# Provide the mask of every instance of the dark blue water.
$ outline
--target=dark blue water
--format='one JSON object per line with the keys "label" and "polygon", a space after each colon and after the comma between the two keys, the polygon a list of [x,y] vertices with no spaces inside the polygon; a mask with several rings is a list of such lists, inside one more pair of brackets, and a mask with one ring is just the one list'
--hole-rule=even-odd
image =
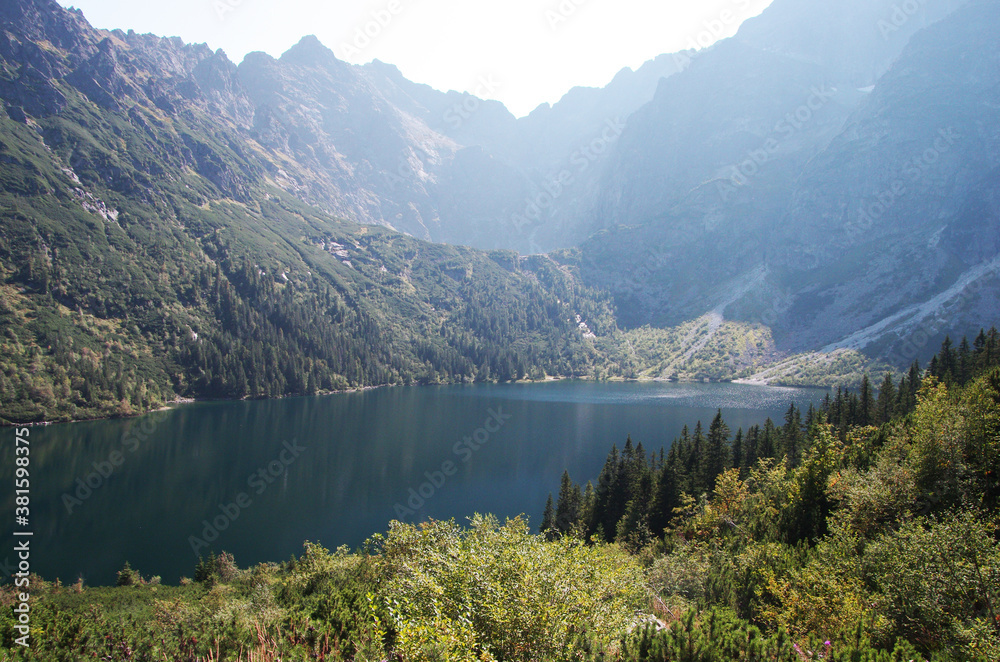
{"label": "dark blue water", "polygon": [[[31,428],[33,571],[71,583],[81,574],[90,585],[111,583],[126,559],[144,575],[159,575],[170,584],[193,574],[198,552],[229,550],[241,566],[286,559],[300,551],[303,540],[318,541],[327,547],[358,546],[375,532],[384,532],[391,519],[464,518],[480,511],[504,517],[525,513],[537,525],[548,493],[557,491],[561,472],[567,468],[576,481],[595,480],[613,443],[622,446],[628,434],[651,451],[668,446],[685,424],[708,423],[720,407],[732,430],[781,418],[792,401],[804,408],[822,398],[826,391],[715,384],[557,382],[536,384],[396,388],[330,396],[269,401],[197,403],[135,419]],[[0,461],[1,499],[1,531],[13,531],[13,429],[0,429],[6,451]],[[0,554],[14,560],[12,540]]]}

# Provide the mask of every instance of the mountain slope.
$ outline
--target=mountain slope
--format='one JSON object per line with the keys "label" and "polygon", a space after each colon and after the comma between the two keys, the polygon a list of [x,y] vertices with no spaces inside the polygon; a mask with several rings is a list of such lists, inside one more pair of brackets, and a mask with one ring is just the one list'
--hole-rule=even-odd
{"label": "mountain slope", "polygon": [[[339,220],[283,189],[310,169],[248,136],[262,125],[251,99],[269,91],[259,78],[246,83],[223,54],[171,40],[91,29],[81,17],[43,0],[20,0],[4,7],[0,79],[4,109],[0,116],[0,311],[4,362],[0,374],[0,417],[16,421],[126,414],[155,407],[175,397],[252,397],[310,393],[377,384],[472,379],[513,379],[529,374],[584,374],[609,364],[594,343],[614,331],[614,318],[604,298],[579,286],[550,261],[425,243],[388,230]],[[363,136],[339,143],[356,158],[370,148]],[[583,315],[596,335],[586,339],[573,319]],[[317,160],[332,156],[319,144],[310,151]],[[363,105],[371,97],[343,98]]]}
{"label": "mountain slope", "polygon": [[[884,328],[868,334],[865,342],[854,345],[895,352],[917,329],[932,336],[954,329],[967,330],[988,322],[996,313],[998,288],[996,259],[1000,252],[1000,208],[997,204],[997,185],[1000,163],[1000,51],[994,35],[1000,26],[1000,2],[984,0],[972,2],[940,23],[916,35],[892,69],[880,79],[869,98],[830,146],[805,169],[782,225],[788,229],[788,249],[774,260],[793,275],[804,265],[812,266],[803,276],[792,275],[801,289],[791,313],[799,327],[823,331],[798,332],[804,343],[831,342],[858,329],[883,322]],[[844,283],[831,283],[823,274],[836,270],[848,275]],[[917,305],[912,315],[899,314]]]}
{"label": "mountain slope", "polygon": [[[902,364],[925,354],[949,332],[969,332],[994,321],[997,285],[989,270],[974,282],[976,293],[961,288],[927,325],[909,316],[886,325],[862,344],[839,341],[909,307],[929,311],[925,304],[955,285],[966,272],[996,255],[995,184],[1000,157],[995,148],[997,45],[990,32],[997,18],[995,1],[942,4],[886,24],[895,10],[891,3],[841,6],[780,2],[742,27],[739,36],[698,55],[686,71],[661,83],[656,100],[632,116],[602,188],[600,214],[610,228],[585,244],[579,263],[586,282],[612,291],[623,323],[672,325],[705,314],[762,267],[769,276],[725,308],[726,319],[762,322],[773,329],[779,352],[849,347]],[[899,351],[921,323],[920,347]]]}

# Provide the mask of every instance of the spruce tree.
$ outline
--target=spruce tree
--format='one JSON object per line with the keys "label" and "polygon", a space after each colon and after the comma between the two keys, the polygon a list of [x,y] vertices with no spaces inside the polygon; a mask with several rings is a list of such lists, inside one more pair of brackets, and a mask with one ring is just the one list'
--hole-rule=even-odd
{"label": "spruce tree", "polygon": [[941,346],[939,365],[940,374],[938,375],[941,380],[947,384],[952,383],[957,371],[957,366],[956,355],[952,348],[953,344],[949,336],[947,336]]}
{"label": "spruce tree", "polygon": [[793,403],[790,407],[785,416],[785,425],[782,430],[781,439],[781,452],[785,457],[790,466],[794,468],[798,466],[800,461],[803,443],[803,435],[801,417],[800,413]]}
{"label": "spruce tree", "polygon": [[670,460],[677,460],[672,448],[669,458],[666,463],[661,466],[657,476],[654,488],[655,492],[651,509],[649,524],[653,536],[661,536],[668,525],[673,515],[673,510],[678,504],[678,493],[675,472],[675,463]]}
{"label": "spruce tree", "polygon": [[833,423],[836,427],[841,428],[846,425],[845,416],[845,409],[843,388],[838,386],[836,396],[831,405],[829,413],[831,423]]}
{"label": "spruce tree", "polygon": [[877,401],[875,407],[875,423],[881,425],[887,423],[893,416],[895,408],[896,396],[896,391],[892,374],[886,373],[881,387],[879,391]]}
{"label": "spruce tree", "polygon": [[758,458],[777,458],[777,430],[772,420],[767,417],[764,428],[759,438],[758,451]]}
{"label": "spruce tree", "polygon": [[680,437],[674,441],[667,461],[673,463],[673,472],[678,488],[678,492],[693,492],[691,482],[694,478],[690,474],[688,470],[689,464],[689,457],[691,452],[690,433],[686,424],[682,430]]}
{"label": "spruce tree", "polygon": [[965,385],[972,376],[973,364],[972,352],[967,338],[963,336],[962,340],[959,346],[956,362],[956,380],[959,385]]}
{"label": "spruce tree", "polygon": [[861,426],[866,426],[871,425],[875,409],[875,402],[868,374],[863,375],[861,384],[857,416],[855,423]]}
{"label": "spruce tree", "polygon": [[720,408],[712,421],[704,447],[701,464],[702,483],[706,492],[714,490],[717,477],[726,469],[727,460],[730,453],[729,442],[730,429],[723,420]]}
{"label": "spruce tree", "polygon": [[613,445],[599,476],[596,489],[594,510],[588,528],[588,533],[593,536],[600,529],[605,540],[612,542],[607,536],[613,536],[617,519],[612,511],[615,506],[619,489],[619,473],[620,457],[617,445]]}
{"label": "spruce tree", "polygon": [[909,413],[916,408],[917,400],[917,395],[920,389],[922,382],[922,372],[918,361],[914,361],[910,368],[908,375],[908,391],[906,401],[906,406],[905,413]]}
{"label": "spruce tree", "polygon": [[701,494],[707,490],[706,482],[704,479],[704,474],[702,470],[705,439],[702,427],[701,421],[697,421],[694,433],[691,440],[690,452],[686,469],[688,474],[691,478],[691,486],[692,493]]}
{"label": "spruce tree", "polygon": [[988,367],[985,362],[985,352],[987,344],[987,337],[984,329],[981,329],[973,343],[973,351],[974,369],[977,373]]}
{"label": "spruce tree", "polygon": [[594,487],[593,482],[588,480],[587,484],[583,493],[582,503],[580,513],[580,522],[584,525],[589,526],[589,523],[593,521],[593,516],[596,500],[596,491]]}
{"label": "spruce tree", "polygon": [[1000,333],[994,326],[990,330],[987,334],[983,360],[983,369],[988,369],[994,367],[997,363],[1000,356]]}
{"label": "spruce tree", "polygon": [[736,469],[740,469],[742,474],[746,466],[745,459],[745,455],[743,439],[743,431],[741,427],[736,434],[732,446],[731,466]]}
{"label": "spruce tree", "polygon": [[939,358],[940,355],[934,355],[931,360],[928,367],[927,374],[942,380],[944,373],[941,362]]}
{"label": "spruce tree", "polygon": [[760,427],[755,425],[750,427],[747,431],[743,445],[744,450],[743,453],[744,461],[742,466],[749,470],[756,465],[760,457]]}
{"label": "spruce tree", "polygon": [[906,375],[900,379],[896,394],[896,400],[894,414],[897,417],[904,417],[908,411],[907,408],[907,402],[909,393],[909,389]]}
{"label": "spruce tree", "polygon": [[564,471],[561,480],[560,490],[555,512],[555,528],[562,534],[571,532],[579,522],[580,510],[582,503],[582,495],[579,486],[574,484],[567,471]]}
{"label": "spruce tree", "polygon": [[539,532],[550,540],[552,539],[551,534],[555,526],[555,514],[552,493],[550,492],[548,496],[540,527]]}

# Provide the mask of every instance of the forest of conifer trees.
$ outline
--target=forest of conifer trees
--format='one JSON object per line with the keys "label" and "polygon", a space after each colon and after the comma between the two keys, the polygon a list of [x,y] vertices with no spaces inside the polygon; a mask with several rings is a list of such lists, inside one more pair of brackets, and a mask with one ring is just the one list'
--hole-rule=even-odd
{"label": "forest of conifer trees", "polygon": [[[961,387],[1000,364],[1000,335],[996,328],[981,331],[971,345],[964,337],[956,351],[949,336],[924,371],[916,361],[897,383],[888,372],[876,392],[867,374],[856,391],[838,388],[835,395],[828,394],[819,408],[810,407],[804,414],[792,403],[781,422],[777,423],[768,418],[764,424],[733,433],[719,410],[706,431],[699,420],[692,431],[687,425],[666,451],[648,452],[644,445],[627,438],[622,451],[614,444],[595,485],[591,480],[582,488],[564,471],[557,500],[549,498],[539,530],[551,537],[568,534],[642,547],[667,528],[678,509],[690,505],[691,499],[713,491],[719,478],[729,469],[738,469],[742,479],[762,461],[781,461],[794,471],[827,425],[843,444],[860,429],[871,429],[876,436],[884,434],[883,425],[914,412],[923,380],[930,378],[948,387]],[[808,524],[803,517],[801,529],[787,532],[787,541],[792,544],[825,534],[824,516],[815,524]]]}
{"label": "forest of conifer trees", "polygon": [[564,471],[557,500],[550,495],[539,531],[549,540],[576,539],[592,545],[610,540],[631,551],[646,567],[658,597],[658,623],[624,638],[617,661],[758,659],[779,653],[795,640],[789,659],[872,660],[993,660],[1000,651],[1000,543],[997,539],[1000,456],[1000,369],[998,335],[995,328],[955,347],[949,337],[924,371],[916,362],[898,382],[889,373],[876,391],[867,377],[858,389],[841,389],[804,413],[792,404],[783,420],[732,432],[719,411],[707,427],[685,428],[667,451],[651,452],[628,437],[622,451],[614,445],[596,482],[580,487]]}

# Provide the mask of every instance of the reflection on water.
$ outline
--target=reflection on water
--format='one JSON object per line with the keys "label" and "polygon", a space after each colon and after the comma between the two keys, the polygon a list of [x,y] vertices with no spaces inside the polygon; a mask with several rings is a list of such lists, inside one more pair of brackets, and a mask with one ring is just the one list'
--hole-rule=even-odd
{"label": "reflection on water", "polygon": [[[142,572],[174,583],[182,575],[192,575],[197,558],[191,547],[216,536],[211,548],[233,552],[239,565],[289,558],[308,539],[330,546],[355,546],[402,514],[411,519],[465,517],[480,511],[508,517],[526,512],[536,524],[548,492],[557,490],[562,469],[568,468],[576,480],[595,478],[612,443],[622,444],[628,434],[651,450],[669,444],[685,424],[709,420],[720,407],[733,430],[780,417],[792,401],[803,407],[822,398],[824,391],[768,388],[727,384],[692,384],[559,382],[547,384],[398,388],[322,397],[250,402],[198,403],[136,419],[32,428],[32,479],[33,569],[46,577],[72,581],[82,574],[89,584],[109,583],[126,560]],[[13,490],[4,490],[0,526],[13,531]],[[0,458],[0,482],[13,484],[13,453]]]}

